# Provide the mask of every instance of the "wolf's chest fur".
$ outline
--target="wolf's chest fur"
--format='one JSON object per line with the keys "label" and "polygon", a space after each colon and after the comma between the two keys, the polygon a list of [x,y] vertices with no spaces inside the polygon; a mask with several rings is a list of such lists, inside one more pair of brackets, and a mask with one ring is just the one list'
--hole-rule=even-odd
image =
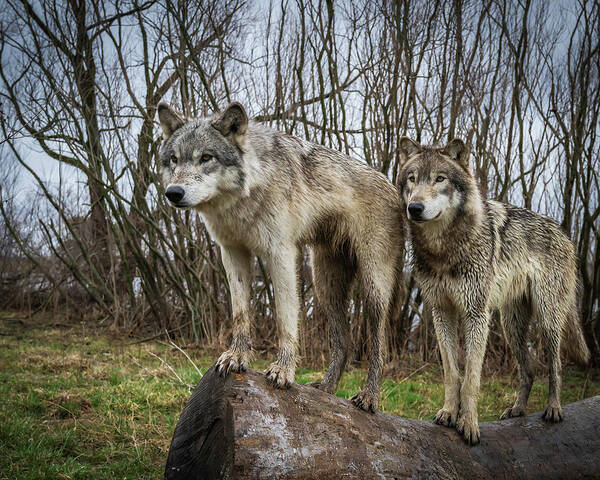
{"label": "wolf's chest fur", "polygon": [[453,314],[463,314],[469,311],[474,305],[484,305],[486,309],[503,309],[504,305],[526,294],[528,286],[527,271],[521,271],[501,262],[490,264],[488,269],[476,264],[471,264],[469,269],[463,271],[470,271],[473,275],[453,275],[448,273],[452,268],[436,274],[418,272],[417,277],[427,298],[442,311]]}
{"label": "wolf's chest fur", "polygon": [[[543,252],[529,245],[527,239],[531,239],[529,243],[534,242],[538,235],[528,223],[514,217],[504,204],[487,200],[483,205],[485,214],[481,223],[466,228],[461,236],[449,226],[446,248],[437,255],[428,254],[424,246],[413,243],[415,272],[428,299],[444,311],[463,314],[476,305],[484,305],[486,309],[503,309],[506,305],[528,296],[531,280],[545,268],[542,259]],[[522,238],[517,239],[515,229]]]}

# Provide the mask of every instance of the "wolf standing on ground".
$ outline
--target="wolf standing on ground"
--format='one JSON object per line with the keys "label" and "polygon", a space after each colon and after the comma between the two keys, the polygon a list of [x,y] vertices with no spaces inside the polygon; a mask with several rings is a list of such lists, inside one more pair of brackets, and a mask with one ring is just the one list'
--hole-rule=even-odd
{"label": "wolf standing on ground", "polygon": [[[443,148],[424,147],[403,136],[399,144],[404,160],[398,182],[400,198],[406,209],[411,240],[414,272],[422,288],[425,299],[431,307],[444,370],[445,403],[434,419],[436,423],[456,427],[468,444],[479,443],[477,403],[482,365],[486,347],[491,310],[500,310],[504,331],[512,351],[517,356],[520,374],[520,388],[515,403],[502,414],[501,419],[523,415],[533,382],[533,372],[529,360],[527,343],[530,320],[539,326],[549,365],[549,397],[543,418],[554,423],[563,419],[560,401],[561,372],[560,345],[563,331],[571,337],[572,354],[582,363],[587,363],[589,353],[580,327],[576,298],[578,285],[575,252],[571,241],[551,219],[525,209],[482,198],[469,167],[467,149],[461,140],[455,139]],[[461,385],[458,367],[458,324],[465,329],[466,360],[464,380]]]}
{"label": "wolf standing on ground", "polygon": [[213,117],[187,120],[165,103],[159,103],[158,114],[165,138],[159,154],[167,199],[177,208],[195,208],[201,212],[209,232],[220,246],[231,294],[233,321],[233,340],[231,346],[216,362],[220,374],[246,370],[250,355],[252,255],[256,254],[266,261],[273,284],[280,337],[280,349],[276,360],[267,371],[267,380],[278,388],[289,387],[294,380],[297,352],[299,301],[296,263],[302,244],[311,244],[314,287],[321,307],[329,318],[332,359],[320,388],[331,393],[336,388],[347,361],[350,327],[347,320],[347,310],[353,278],[358,277],[364,300],[364,312],[371,329],[370,367],[365,389],[353,397],[353,402],[361,409],[375,411],[378,405],[384,350],[384,333],[389,308],[398,283],[403,253],[402,215],[396,190],[384,175],[343,154],[249,121],[244,108],[234,102],[223,112]]}

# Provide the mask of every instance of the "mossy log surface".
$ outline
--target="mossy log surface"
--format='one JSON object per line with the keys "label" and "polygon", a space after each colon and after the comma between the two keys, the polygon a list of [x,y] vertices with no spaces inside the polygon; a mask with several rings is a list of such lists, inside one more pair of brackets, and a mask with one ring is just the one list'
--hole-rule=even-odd
{"label": "mossy log surface", "polygon": [[307,386],[294,384],[290,390],[277,390],[268,385],[262,372],[251,371],[220,378],[212,367],[203,377],[185,406],[175,430],[166,466],[165,478],[170,480],[223,478],[230,479],[271,479],[408,478],[455,479],[600,478],[600,395],[564,407],[564,421],[558,424],[546,424],[538,413],[508,420],[480,424],[481,443],[474,447],[467,446],[455,430],[424,421],[402,418],[383,413],[371,414],[358,410],[348,401]]}

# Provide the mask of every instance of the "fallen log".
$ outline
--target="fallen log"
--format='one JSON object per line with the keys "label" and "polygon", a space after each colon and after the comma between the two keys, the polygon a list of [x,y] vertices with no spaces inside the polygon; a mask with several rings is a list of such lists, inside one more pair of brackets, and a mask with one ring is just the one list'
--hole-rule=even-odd
{"label": "fallen log", "polygon": [[350,402],[310,387],[294,384],[290,390],[277,390],[268,385],[263,374],[255,371],[230,375],[225,379],[218,376],[213,367],[204,376],[184,408],[175,430],[166,466],[165,478],[169,480],[227,478],[285,479],[392,478],[434,478],[447,479],[600,478],[600,395],[564,407],[565,420],[559,424],[546,424],[538,413],[512,419],[481,424],[481,445],[468,448],[455,430],[424,421],[402,418],[383,413],[371,414],[358,410]]}

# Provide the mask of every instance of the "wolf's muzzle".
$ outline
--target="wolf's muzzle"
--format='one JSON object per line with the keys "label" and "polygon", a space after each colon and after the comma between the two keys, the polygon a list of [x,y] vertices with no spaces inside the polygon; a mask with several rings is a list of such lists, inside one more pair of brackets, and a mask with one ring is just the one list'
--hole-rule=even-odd
{"label": "wolf's muzzle", "polygon": [[425,209],[425,205],[422,203],[412,203],[408,205],[408,209],[409,217],[414,220],[421,220],[421,217]]}
{"label": "wolf's muzzle", "polygon": [[183,198],[185,194],[185,190],[181,187],[177,186],[172,186],[167,188],[165,194],[169,201],[175,204],[179,203]]}

